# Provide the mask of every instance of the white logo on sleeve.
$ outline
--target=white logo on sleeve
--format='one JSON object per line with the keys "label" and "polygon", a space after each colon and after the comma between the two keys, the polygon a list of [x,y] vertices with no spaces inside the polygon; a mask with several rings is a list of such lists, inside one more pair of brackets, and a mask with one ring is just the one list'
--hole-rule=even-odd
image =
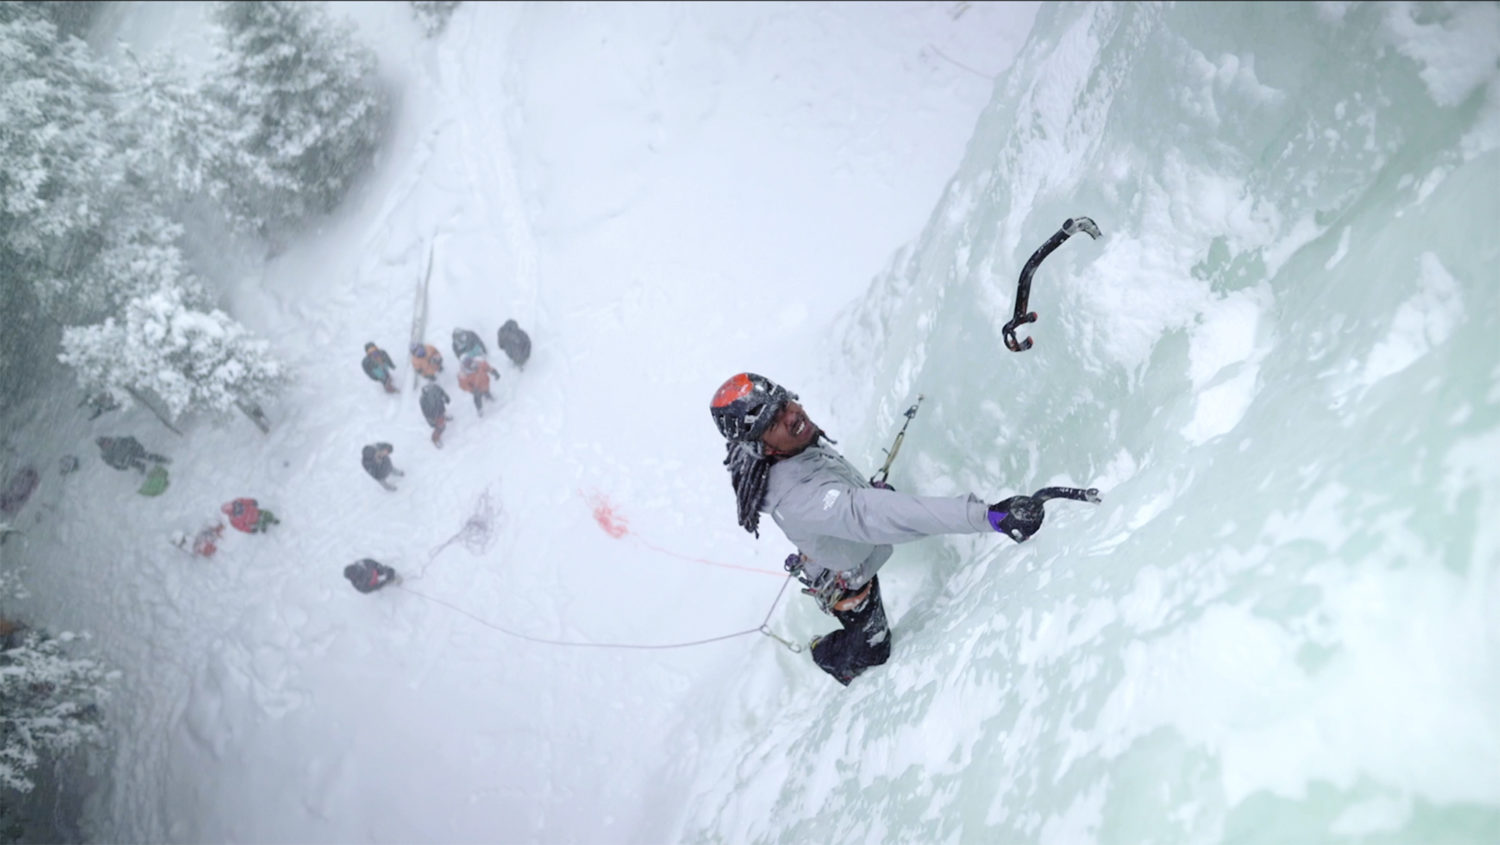
{"label": "white logo on sleeve", "polygon": [[841,491],[834,489],[826,492],[823,501],[823,510],[828,510],[832,508],[841,494]]}

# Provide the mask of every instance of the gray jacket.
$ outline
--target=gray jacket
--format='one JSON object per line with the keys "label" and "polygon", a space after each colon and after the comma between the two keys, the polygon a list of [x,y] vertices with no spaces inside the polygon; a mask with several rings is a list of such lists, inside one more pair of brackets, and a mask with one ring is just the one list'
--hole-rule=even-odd
{"label": "gray jacket", "polygon": [[874,487],[837,452],[819,441],[797,455],[774,463],[769,471],[767,490],[762,506],[805,557],[804,570],[814,581],[823,571],[844,572],[851,587],[859,587],[872,578],[893,552],[892,544],[917,540],[933,535],[994,532],[987,518],[987,505],[971,494],[953,497],[922,497]]}

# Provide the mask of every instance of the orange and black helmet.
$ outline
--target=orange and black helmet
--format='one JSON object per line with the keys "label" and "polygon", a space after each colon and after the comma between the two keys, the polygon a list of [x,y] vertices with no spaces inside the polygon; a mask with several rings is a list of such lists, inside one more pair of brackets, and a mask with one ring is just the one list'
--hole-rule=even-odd
{"label": "orange and black helmet", "polygon": [[761,375],[745,372],[736,375],[725,381],[714,394],[710,409],[714,421],[720,432],[728,441],[756,441],[770,428],[785,402],[796,400],[796,395]]}

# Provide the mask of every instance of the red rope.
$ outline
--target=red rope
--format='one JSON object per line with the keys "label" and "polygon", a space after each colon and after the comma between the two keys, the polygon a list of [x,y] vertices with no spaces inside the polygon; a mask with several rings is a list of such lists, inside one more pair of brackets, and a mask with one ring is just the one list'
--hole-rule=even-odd
{"label": "red rope", "polygon": [[699,557],[681,554],[651,542],[629,528],[627,519],[616,512],[613,505],[604,494],[597,491],[586,493],[580,490],[579,495],[586,499],[592,509],[594,518],[606,534],[616,539],[629,535],[640,544],[653,551],[683,560],[717,567],[771,575],[777,577],[785,577],[786,573],[777,572],[739,565],[719,562]]}

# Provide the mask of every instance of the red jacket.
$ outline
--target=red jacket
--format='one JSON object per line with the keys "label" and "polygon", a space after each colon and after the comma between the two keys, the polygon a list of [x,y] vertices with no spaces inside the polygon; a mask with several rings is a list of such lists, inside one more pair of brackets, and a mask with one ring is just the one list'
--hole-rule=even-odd
{"label": "red jacket", "polygon": [[237,529],[247,533],[253,533],[259,521],[260,513],[256,500],[252,498],[239,498],[223,505],[221,511],[230,517],[231,524]]}
{"label": "red jacket", "polygon": [[208,557],[214,555],[216,551],[216,544],[222,538],[223,524],[218,524],[211,528],[206,528],[199,532],[193,543],[193,552],[199,556]]}

